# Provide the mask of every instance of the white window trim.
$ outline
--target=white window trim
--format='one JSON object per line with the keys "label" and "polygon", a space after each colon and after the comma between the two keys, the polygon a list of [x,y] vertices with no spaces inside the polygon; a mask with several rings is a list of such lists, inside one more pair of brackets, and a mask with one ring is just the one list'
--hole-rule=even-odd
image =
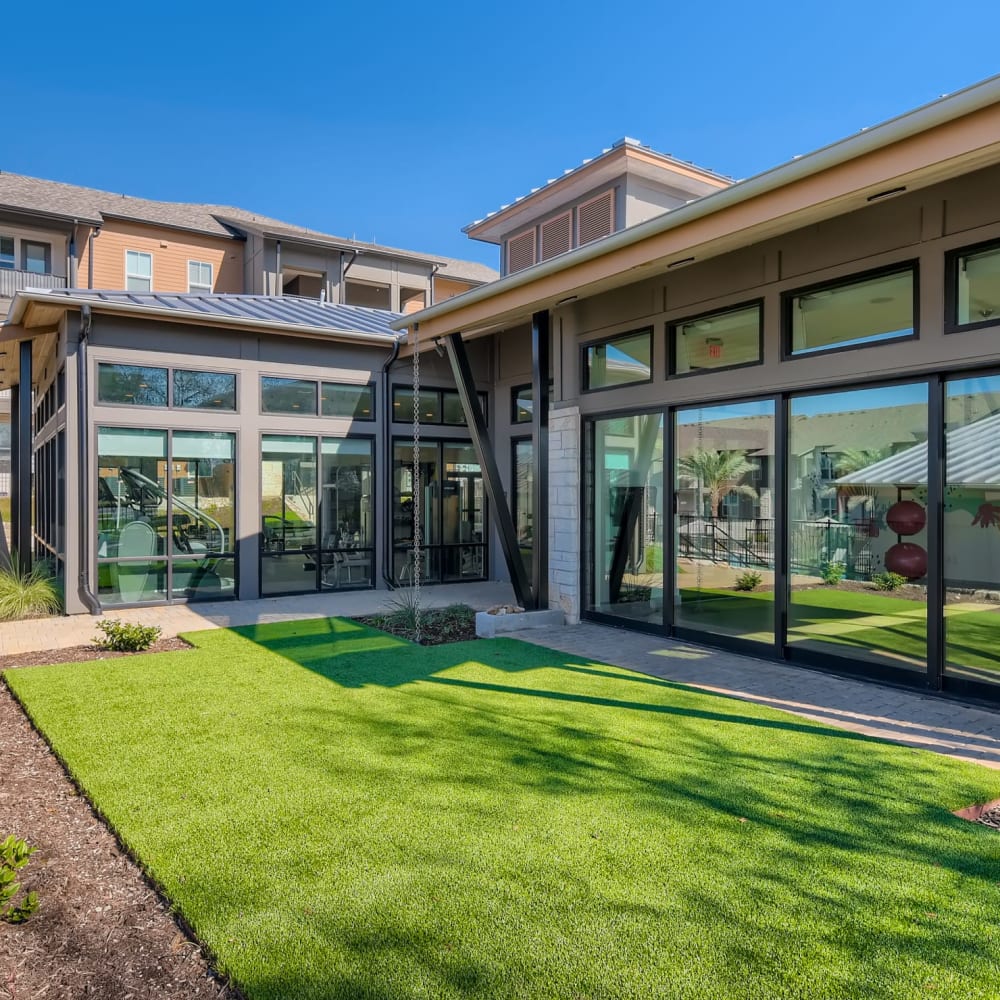
{"label": "white window trim", "polygon": [[154,289],[154,261],[152,252],[143,251],[129,248],[124,249],[124,290],[128,290],[128,281],[130,277],[141,279],[146,279],[147,275],[135,274],[129,274],[128,255],[131,253],[143,256],[148,257],[150,262],[150,273],[148,277],[150,285],[149,292],[151,293]]}
{"label": "white window trim", "polygon": [[[214,287],[214,265],[210,262],[193,259],[189,259],[187,263],[188,271],[188,293],[193,293],[196,289],[211,294]],[[209,270],[209,282],[207,287],[200,283],[192,286],[190,268],[192,264],[196,264],[200,267],[207,267]]]}

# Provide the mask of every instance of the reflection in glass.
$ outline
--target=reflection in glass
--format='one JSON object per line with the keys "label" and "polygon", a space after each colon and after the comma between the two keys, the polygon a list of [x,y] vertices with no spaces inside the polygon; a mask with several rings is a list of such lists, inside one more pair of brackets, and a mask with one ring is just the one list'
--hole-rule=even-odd
{"label": "reflection in glass", "polygon": [[[419,415],[421,420],[430,423],[441,423],[441,402],[440,393],[435,390],[422,390],[419,395]],[[393,420],[401,422],[409,422],[413,420],[413,390],[396,387],[393,392]]]}
{"label": "reflection in glass", "polygon": [[348,418],[356,420],[371,421],[375,419],[374,410],[373,390],[371,385],[350,385],[323,382],[321,388],[321,414],[325,416]]}
{"label": "reflection in glass", "polygon": [[836,655],[913,669],[923,669],[926,662],[926,626],[927,386],[921,383],[797,397],[791,401],[789,454],[789,551],[791,582],[788,643]]}
{"label": "reflection in glass", "polygon": [[264,435],[262,441],[261,474],[262,556],[261,563],[261,592],[266,595],[316,589],[316,560],[305,558],[307,548],[316,551],[316,502],[317,442],[315,437],[291,435]]}
{"label": "reflection in glass", "polygon": [[98,595],[103,605],[131,604],[167,598],[167,563],[165,557],[168,518],[167,497],[167,435],[165,431],[131,428],[102,428],[98,428],[97,529]]}
{"label": "reflection in glass", "polygon": [[[395,574],[397,582],[405,585],[413,582],[412,553],[416,507],[414,500],[413,451],[412,443],[396,440],[393,447],[393,539]],[[440,541],[439,480],[439,445],[423,443],[419,449],[420,507],[419,511],[424,563],[421,573],[424,580],[436,580],[440,577],[434,572],[430,552]]]}
{"label": "reflection in glass", "polygon": [[233,411],[236,409],[236,377],[232,374],[174,369],[172,380],[172,403],[174,407],[189,408],[214,409]]}
{"label": "reflection in glass", "polygon": [[531,423],[533,410],[533,387],[529,384],[512,389],[512,423]]}
{"label": "reflection in glass", "polygon": [[485,571],[484,486],[480,467],[473,446],[444,443],[442,447],[443,457],[443,473],[441,506],[442,526],[442,540],[445,546],[441,554],[443,580],[482,579]]}
{"label": "reflection in glass", "polygon": [[909,268],[903,271],[855,281],[831,287],[822,287],[791,296],[787,303],[790,326],[790,353],[795,355],[878,342],[912,335],[914,331],[914,272]]}
{"label": "reflection in glass", "polygon": [[635,416],[630,434],[616,433],[622,429],[621,418],[594,421],[588,465],[590,566],[587,601],[589,609],[649,624],[662,624],[664,583],[662,505],[663,460],[663,422],[661,414]]}
{"label": "reflection in glass", "polygon": [[534,534],[533,515],[534,486],[533,441],[529,438],[514,441],[513,500],[513,518],[522,560],[529,580],[532,579]]}
{"label": "reflection in glass", "polygon": [[948,381],[945,408],[944,566],[946,601],[945,613],[946,675],[970,680],[1000,683],[1000,604],[993,598],[1000,590],[1000,447],[1000,376],[992,375]]}
{"label": "reflection in glass", "polygon": [[669,332],[672,342],[672,374],[687,374],[700,371],[758,363],[761,359],[761,330],[762,310],[759,304],[705,315],[673,325]]}
{"label": "reflection in glass", "polygon": [[[682,626],[771,644],[774,638],[774,402],[767,400],[677,411],[675,433],[676,547],[675,624]],[[737,590],[739,581],[746,587],[756,574],[760,579],[752,588]]]}
{"label": "reflection in glass", "polygon": [[321,588],[349,588],[370,587],[374,585],[374,501],[372,441],[365,439],[337,439],[323,438],[321,446],[321,485],[319,515],[320,532],[319,577]]}
{"label": "reflection in glass", "polygon": [[98,368],[98,402],[105,403],[144,406],[167,406],[167,369],[143,366],[99,363]]}
{"label": "reflection in glass", "polygon": [[465,416],[460,397],[457,391],[444,390],[442,394],[442,424],[464,426],[466,422]]}
{"label": "reflection in glass", "polygon": [[261,412],[316,415],[317,411],[317,383],[309,380],[275,377],[261,377]]}
{"label": "reflection in glass", "polygon": [[584,389],[592,389],[610,387],[648,381],[651,377],[652,331],[649,329],[616,337],[602,343],[587,346],[585,354]]}
{"label": "reflection in glass", "polygon": [[235,530],[235,435],[228,433],[175,431],[172,436],[172,450],[170,467],[171,515],[170,545],[172,578],[171,591],[174,597],[219,598],[235,594],[234,546]]}
{"label": "reflection in glass", "polygon": [[959,325],[1000,321],[1000,247],[995,246],[959,255],[954,279],[957,283],[956,307],[957,313],[953,320]]}

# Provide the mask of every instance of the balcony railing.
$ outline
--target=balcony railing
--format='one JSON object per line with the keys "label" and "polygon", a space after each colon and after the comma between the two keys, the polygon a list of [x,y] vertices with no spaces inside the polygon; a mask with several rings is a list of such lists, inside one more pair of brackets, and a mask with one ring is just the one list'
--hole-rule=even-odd
{"label": "balcony railing", "polygon": [[42,289],[57,288],[64,288],[68,285],[66,278],[61,276],[18,270],[0,269],[0,298],[12,298],[16,292],[28,288],[38,288]]}

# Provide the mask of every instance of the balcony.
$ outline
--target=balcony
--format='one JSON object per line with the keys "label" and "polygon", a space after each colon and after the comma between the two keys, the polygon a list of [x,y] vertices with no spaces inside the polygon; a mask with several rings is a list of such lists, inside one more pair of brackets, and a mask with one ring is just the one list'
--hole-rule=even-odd
{"label": "balcony", "polygon": [[28,288],[39,288],[43,289],[56,288],[65,288],[68,280],[62,276],[20,270],[0,269],[0,299],[11,298],[19,291]]}

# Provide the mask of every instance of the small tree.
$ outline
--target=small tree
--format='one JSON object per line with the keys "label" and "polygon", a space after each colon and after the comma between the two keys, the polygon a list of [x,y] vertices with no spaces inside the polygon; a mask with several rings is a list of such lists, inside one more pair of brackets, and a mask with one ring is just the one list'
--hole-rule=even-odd
{"label": "small tree", "polygon": [[757,500],[758,493],[752,486],[742,482],[743,478],[754,470],[753,464],[749,462],[744,452],[697,449],[678,460],[678,468],[681,473],[697,482],[702,495],[708,494],[711,517],[720,516],[721,503],[731,491]]}

